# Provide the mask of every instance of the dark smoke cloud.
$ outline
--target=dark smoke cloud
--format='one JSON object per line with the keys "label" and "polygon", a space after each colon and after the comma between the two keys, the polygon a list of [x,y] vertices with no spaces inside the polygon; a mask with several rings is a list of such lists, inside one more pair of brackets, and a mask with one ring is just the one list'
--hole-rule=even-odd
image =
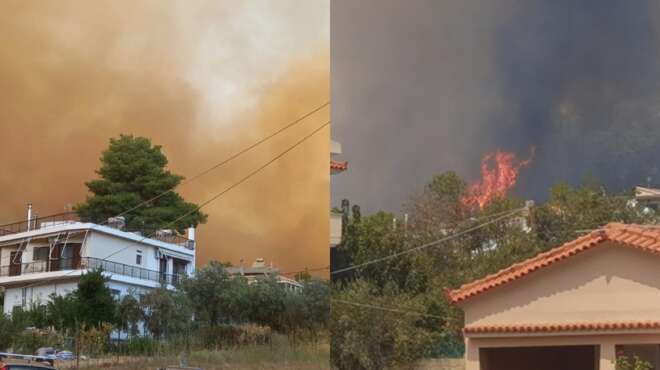
{"label": "dark smoke cloud", "polygon": [[333,177],[333,199],[346,197],[370,210],[381,208],[400,210],[402,204],[434,174],[453,169],[469,180],[477,180],[481,155],[496,149],[514,151],[525,157],[533,146],[536,150],[533,164],[523,172],[515,193],[542,201],[551,185],[562,180],[575,184],[591,176],[601,180],[612,190],[620,191],[641,183],[660,184],[660,54],[659,5],[652,1],[430,1],[337,1],[332,2],[331,29],[334,138],[343,143],[345,156],[350,162],[350,172]]}
{"label": "dark smoke cloud", "polygon": [[[241,2],[195,2],[194,6],[176,2],[89,2],[79,1],[45,2],[5,1],[0,16],[0,219],[8,222],[24,218],[26,202],[31,201],[40,215],[62,212],[66,205],[82,201],[86,193],[84,182],[94,178],[101,151],[107,146],[109,138],[124,133],[146,136],[163,146],[173,172],[191,177],[329,99],[329,58],[326,44],[315,39],[305,44],[310,50],[283,56],[269,55],[250,32],[281,12],[284,17],[288,12],[271,5],[264,15],[244,8]],[[199,265],[215,259],[237,263],[243,257],[248,263],[259,256],[287,271],[327,265],[329,184],[328,163],[328,130],[324,131],[266,170],[208,207],[209,223],[199,229]],[[323,112],[230,165],[179,189],[188,200],[201,203],[265,162],[328,119],[328,112]],[[220,100],[223,91],[235,92],[242,81],[257,81],[240,88],[246,91]],[[212,58],[211,69],[200,71],[195,63]],[[216,43],[200,49],[199,43],[210,38]],[[231,56],[207,54],[216,49]],[[277,43],[282,34],[267,41]],[[252,58],[256,53],[268,59]],[[282,24],[297,23],[292,19]]]}

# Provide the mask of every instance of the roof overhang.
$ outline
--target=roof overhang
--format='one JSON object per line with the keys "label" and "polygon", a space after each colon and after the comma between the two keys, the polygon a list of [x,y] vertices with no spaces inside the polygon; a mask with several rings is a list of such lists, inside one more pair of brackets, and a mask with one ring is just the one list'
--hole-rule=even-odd
{"label": "roof overhang", "polygon": [[631,321],[627,322],[584,322],[574,323],[524,324],[502,325],[472,325],[466,326],[463,330],[465,336],[473,338],[521,337],[538,336],[575,336],[598,335],[627,334],[637,334],[660,333],[660,321]]}
{"label": "roof overhang", "polygon": [[493,274],[464,285],[454,290],[445,290],[446,295],[449,301],[454,304],[460,304],[468,299],[481,294],[492,289],[509,283],[522,278],[532,273],[576,255],[606,242],[614,242],[610,244],[634,249],[654,254],[660,254],[660,227],[656,225],[629,225],[617,223],[612,223],[607,225],[602,229],[594,231],[575,240],[499,271]]}

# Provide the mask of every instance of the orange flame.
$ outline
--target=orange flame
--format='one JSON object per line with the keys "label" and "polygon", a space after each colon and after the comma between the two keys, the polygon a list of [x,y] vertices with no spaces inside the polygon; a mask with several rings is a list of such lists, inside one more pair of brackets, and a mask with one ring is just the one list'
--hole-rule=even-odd
{"label": "orange flame", "polygon": [[[505,197],[510,189],[515,186],[520,170],[530,164],[534,153],[532,148],[532,153],[528,159],[522,161],[517,159],[515,153],[505,152],[499,151],[488,153],[482,159],[481,167],[482,179],[478,182],[471,185],[467,190],[465,195],[462,199],[463,205],[469,209],[473,209],[477,207],[482,208],[495,199],[500,199]],[[493,168],[489,165],[494,164]]]}

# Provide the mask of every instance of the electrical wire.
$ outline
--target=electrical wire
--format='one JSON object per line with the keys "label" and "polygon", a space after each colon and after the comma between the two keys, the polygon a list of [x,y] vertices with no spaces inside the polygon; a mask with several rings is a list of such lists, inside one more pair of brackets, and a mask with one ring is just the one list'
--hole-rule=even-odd
{"label": "electrical wire", "polygon": [[427,248],[439,245],[440,244],[454,239],[469,233],[480,229],[504,219],[505,219],[525,210],[527,209],[524,207],[505,213],[504,215],[478,225],[440,239],[412,248],[386,256],[355,265],[333,271],[331,271],[331,275],[353,270],[376,263],[398,257],[402,255],[418,251]]}
{"label": "electrical wire", "polygon": [[[160,228],[166,228],[172,225],[191,214],[198,211],[218,199],[225,194],[232,190],[263,170],[303,143],[321,130],[329,125],[331,121],[327,121],[286,149],[268,161],[239,180],[215,195],[209,199],[198,205],[192,210],[174,220],[169,222]],[[109,258],[133,246],[130,244],[118,250],[101,259],[101,261],[105,261]],[[155,232],[140,239],[137,243],[139,243],[149,238],[155,234]],[[42,284],[38,282],[22,287],[27,288]],[[68,273],[63,275],[62,277],[72,274],[79,270],[72,270]]]}

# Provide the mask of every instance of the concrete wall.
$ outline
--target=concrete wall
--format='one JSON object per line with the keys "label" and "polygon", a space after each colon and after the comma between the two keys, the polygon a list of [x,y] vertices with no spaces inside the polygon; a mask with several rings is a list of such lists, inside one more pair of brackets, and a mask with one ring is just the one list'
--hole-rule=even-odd
{"label": "concrete wall", "polygon": [[[151,246],[96,232],[91,232],[88,237],[86,250],[83,248],[83,256],[104,259],[115,252],[119,252],[107,259],[110,261],[152,270],[159,270],[159,263],[156,257],[156,248]],[[142,251],[142,265],[136,265],[136,256],[138,250]]]}
{"label": "concrete wall", "polygon": [[468,300],[463,304],[466,325],[593,322],[632,321],[658,320],[660,316],[660,270],[660,257],[633,249],[605,243],[604,244],[533,273],[506,285],[492,289],[485,293]]}
{"label": "concrete wall", "polygon": [[25,302],[27,307],[34,303],[35,304],[44,304],[48,302],[49,295],[54,293],[58,295],[63,295],[69,293],[77,288],[77,281],[67,281],[48,285],[38,286],[34,286],[26,288],[7,288],[5,292],[4,308],[3,309],[5,314],[9,314],[13,311],[14,307],[20,307],[23,303],[23,293],[25,290]]}

